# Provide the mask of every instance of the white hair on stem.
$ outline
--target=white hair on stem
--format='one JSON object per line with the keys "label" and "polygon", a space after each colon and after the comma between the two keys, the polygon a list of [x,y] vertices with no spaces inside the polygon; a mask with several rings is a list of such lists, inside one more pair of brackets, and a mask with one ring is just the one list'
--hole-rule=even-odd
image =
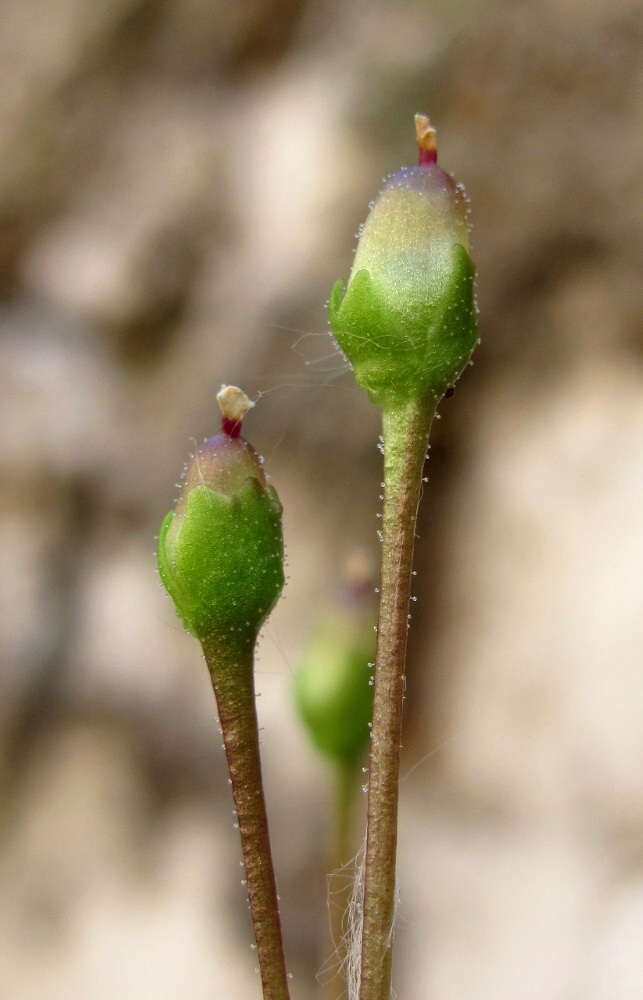
{"label": "white hair on stem", "polygon": [[345,950],[345,974],[349,1000],[359,1000],[359,992],[361,973],[361,951],[363,928],[363,906],[366,842],[365,839],[355,859],[355,871],[353,887],[346,914],[346,932],[344,940]]}
{"label": "white hair on stem", "polygon": [[[359,1000],[361,972],[361,957],[363,926],[363,910],[366,844],[365,839],[351,865],[354,869],[353,887],[344,920],[344,932],[341,943],[344,956],[342,970],[346,979],[348,1000]],[[393,921],[388,935],[387,946],[392,943],[399,904],[399,888],[396,875]],[[391,1000],[395,1000],[396,993],[391,988]]]}

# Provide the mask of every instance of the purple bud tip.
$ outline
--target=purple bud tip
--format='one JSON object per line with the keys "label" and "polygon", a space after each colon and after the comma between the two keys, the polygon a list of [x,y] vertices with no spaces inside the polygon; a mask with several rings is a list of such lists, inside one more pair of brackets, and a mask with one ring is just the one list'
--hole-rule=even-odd
{"label": "purple bud tip", "polygon": [[429,119],[427,116],[415,114],[415,124],[418,147],[418,166],[428,166],[437,162],[436,130],[432,127]]}
{"label": "purple bud tip", "polygon": [[234,386],[222,385],[221,390],[216,396],[222,413],[222,433],[233,439],[238,438],[241,431],[243,419],[248,410],[255,405],[240,388]]}

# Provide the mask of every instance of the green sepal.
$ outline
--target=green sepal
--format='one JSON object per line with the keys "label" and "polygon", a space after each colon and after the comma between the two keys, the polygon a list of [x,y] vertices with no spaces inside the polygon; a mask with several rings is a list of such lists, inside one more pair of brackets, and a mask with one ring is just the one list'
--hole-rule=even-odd
{"label": "green sepal", "polygon": [[284,584],[283,562],[282,509],[276,493],[270,486],[264,488],[256,479],[250,478],[232,499],[201,484],[190,491],[183,522],[175,538],[170,530],[176,513],[170,512],[163,521],[158,542],[158,568],[163,583],[174,602],[177,614],[188,631],[202,641],[220,638],[254,643],[260,627],[274,606]]}
{"label": "green sepal", "polygon": [[333,287],[329,301],[330,324],[338,344],[352,365],[357,383],[367,391],[372,402],[386,410],[427,394],[437,401],[457,380],[467,363],[478,339],[474,301],[474,267],[468,252],[459,243],[444,247],[440,280],[417,285],[408,296],[395,296],[396,304],[392,306],[385,290],[375,284],[367,270],[354,273],[342,300],[343,283],[339,280]]}

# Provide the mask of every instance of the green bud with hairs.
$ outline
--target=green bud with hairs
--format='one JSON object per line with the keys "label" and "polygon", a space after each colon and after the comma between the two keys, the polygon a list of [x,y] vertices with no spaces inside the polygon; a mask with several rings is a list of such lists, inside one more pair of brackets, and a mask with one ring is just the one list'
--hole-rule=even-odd
{"label": "green bud with hairs", "polygon": [[200,641],[212,683],[227,762],[243,856],[249,906],[252,919],[264,998],[289,1000],[289,987],[283,948],[278,899],[262,780],[254,672],[254,651],[259,630],[277,600],[284,584],[281,506],[274,489],[268,484],[261,459],[240,433],[244,415],[253,404],[239,388],[225,385],[217,397],[223,415],[221,432],[203,443],[186,466],[177,507],[165,517],[158,539],[158,570],[185,628]]}
{"label": "green bud with hairs", "polygon": [[329,302],[330,323],[337,342],[353,367],[355,379],[383,411],[423,396],[436,403],[461,375],[477,341],[474,294],[474,267],[469,255],[468,208],[464,189],[438,166],[434,131],[424,116],[415,116],[420,159],[417,167],[404,167],[388,179],[372,207],[358,241],[353,267],[345,293],[341,279],[333,288]]}
{"label": "green bud with hairs", "polygon": [[254,449],[240,434],[243,415],[252,404],[241,390],[229,386],[223,388],[218,397],[223,416],[221,433],[205,441],[187,464],[176,509],[165,517],[158,539],[158,567],[161,578],[187,631],[203,642],[223,637],[246,646],[255,642],[260,628],[274,606],[284,584],[283,562],[282,509],[276,493],[267,481],[261,460]]}

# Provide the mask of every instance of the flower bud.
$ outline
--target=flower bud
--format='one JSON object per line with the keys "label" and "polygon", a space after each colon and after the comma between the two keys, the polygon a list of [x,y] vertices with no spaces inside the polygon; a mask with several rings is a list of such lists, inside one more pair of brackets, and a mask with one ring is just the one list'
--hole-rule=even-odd
{"label": "flower bud", "polygon": [[246,643],[254,643],[260,627],[274,606],[284,584],[283,563],[282,510],[277,494],[267,482],[261,460],[251,445],[240,436],[242,418],[251,404],[244,393],[234,387],[223,387],[217,398],[223,412],[222,431],[202,445],[187,465],[176,510],[165,517],[158,539],[158,565],[160,576],[186,629],[202,641],[225,636]]}
{"label": "flower bud", "polygon": [[339,344],[352,365],[357,382],[369,393],[370,399],[384,410],[426,393],[437,401],[461,374],[477,341],[474,299],[474,268],[468,252],[468,209],[464,189],[438,166],[434,131],[425,117],[416,116],[420,163],[417,167],[405,167],[388,179],[370,211],[358,241],[354,263],[344,297],[342,281],[335,283],[329,302],[330,325]]}
{"label": "flower bud", "polygon": [[337,601],[320,620],[294,679],[294,693],[296,706],[314,744],[324,755],[342,763],[353,763],[368,745],[373,705],[372,669],[375,656],[376,637],[374,626],[377,618],[373,582],[361,562],[356,560],[349,568]]}

